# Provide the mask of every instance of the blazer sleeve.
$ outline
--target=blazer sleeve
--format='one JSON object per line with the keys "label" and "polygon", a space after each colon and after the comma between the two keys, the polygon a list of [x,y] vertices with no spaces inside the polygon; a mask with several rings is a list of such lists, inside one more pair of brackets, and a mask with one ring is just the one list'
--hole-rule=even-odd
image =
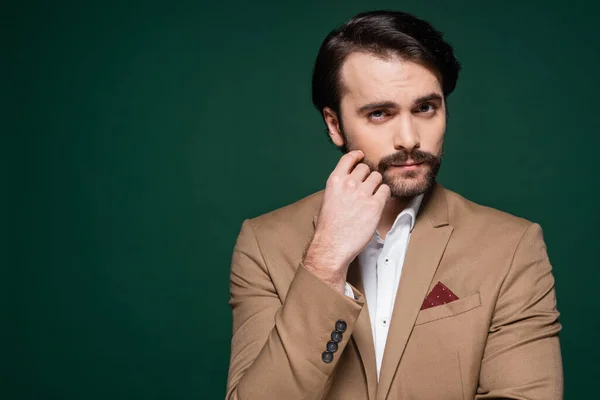
{"label": "blazer sleeve", "polygon": [[487,343],[482,361],[479,385],[475,399],[493,399],[548,400],[563,399],[563,372],[559,341],[559,333],[561,329],[556,303],[554,280],[541,229],[538,224],[531,224],[525,231],[515,251],[511,266],[501,287],[490,326]]}
{"label": "blazer sleeve", "polygon": [[[283,302],[275,287],[261,253],[251,220],[245,220],[242,226],[233,251],[230,278],[230,305],[232,310],[233,332],[226,396],[226,400],[283,399],[287,400],[321,398],[326,392],[330,378],[351,335],[364,303],[364,297],[356,290],[358,301],[334,290],[310,272],[300,263]],[[339,320],[345,321],[346,328],[330,363],[323,362],[322,356]]]}

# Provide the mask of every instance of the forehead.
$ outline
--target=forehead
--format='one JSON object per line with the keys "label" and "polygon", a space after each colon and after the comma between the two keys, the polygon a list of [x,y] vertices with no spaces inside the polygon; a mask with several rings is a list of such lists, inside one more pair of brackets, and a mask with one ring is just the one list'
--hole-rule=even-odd
{"label": "forehead", "polygon": [[431,69],[417,63],[403,59],[397,56],[383,57],[369,53],[361,52],[354,52],[349,55],[342,66],[340,73],[342,92],[342,102],[360,103],[376,101],[394,101],[400,104],[409,104],[416,98],[433,93],[442,94],[440,79]]}

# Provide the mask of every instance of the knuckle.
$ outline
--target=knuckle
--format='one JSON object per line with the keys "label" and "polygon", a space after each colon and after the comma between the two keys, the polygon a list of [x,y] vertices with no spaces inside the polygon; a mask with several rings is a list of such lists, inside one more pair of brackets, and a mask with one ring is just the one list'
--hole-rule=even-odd
{"label": "knuckle", "polygon": [[352,189],[356,188],[357,186],[357,181],[353,179],[346,179],[345,184],[346,187]]}
{"label": "knuckle", "polygon": [[340,179],[341,178],[337,175],[330,175],[328,179],[327,180],[327,184],[330,185],[336,185],[339,183]]}
{"label": "knuckle", "polygon": [[378,208],[380,205],[380,203],[378,199],[374,197],[371,196],[367,201],[368,206],[371,208]]}

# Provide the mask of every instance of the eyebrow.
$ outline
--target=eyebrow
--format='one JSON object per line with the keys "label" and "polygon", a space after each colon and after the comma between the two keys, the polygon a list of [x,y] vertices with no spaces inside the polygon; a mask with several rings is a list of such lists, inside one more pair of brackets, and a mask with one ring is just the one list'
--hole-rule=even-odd
{"label": "eyebrow", "polygon": [[[357,108],[357,113],[362,113],[376,110],[384,108],[399,108],[397,102],[387,101],[382,101],[380,102],[374,102],[366,104]],[[427,95],[418,98],[413,101],[413,106],[424,103],[430,101],[442,101],[442,96],[439,94],[434,92]]]}

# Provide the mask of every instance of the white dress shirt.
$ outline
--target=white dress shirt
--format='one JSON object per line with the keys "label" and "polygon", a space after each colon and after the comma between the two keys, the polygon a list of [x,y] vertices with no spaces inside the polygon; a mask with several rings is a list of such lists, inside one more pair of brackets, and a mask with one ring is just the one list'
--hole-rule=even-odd
{"label": "white dress shirt", "polygon": [[[396,294],[400,279],[405,256],[410,237],[423,196],[419,195],[413,198],[406,207],[397,217],[386,237],[382,239],[377,230],[367,246],[358,256],[370,318],[376,357],[377,375],[379,377],[385,347]],[[345,293],[350,297],[355,297],[351,288],[347,283]]]}

